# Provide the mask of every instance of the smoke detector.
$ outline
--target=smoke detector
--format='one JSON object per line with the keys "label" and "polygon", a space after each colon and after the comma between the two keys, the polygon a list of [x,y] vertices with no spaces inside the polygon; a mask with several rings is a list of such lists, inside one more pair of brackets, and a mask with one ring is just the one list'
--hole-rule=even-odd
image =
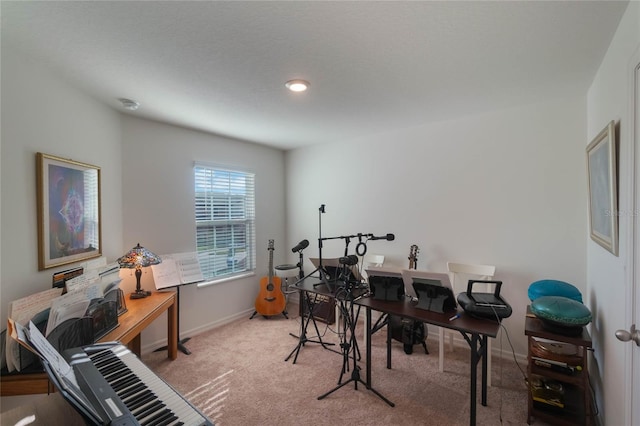
{"label": "smoke detector", "polygon": [[123,107],[128,110],[134,111],[138,109],[140,104],[136,101],[130,99],[122,98],[117,99],[121,102]]}

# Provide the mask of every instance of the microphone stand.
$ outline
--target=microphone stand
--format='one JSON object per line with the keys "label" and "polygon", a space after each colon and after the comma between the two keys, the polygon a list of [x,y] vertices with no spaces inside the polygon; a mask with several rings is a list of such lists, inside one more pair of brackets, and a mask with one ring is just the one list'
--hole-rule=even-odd
{"label": "microphone stand", "polygon": [[302,249],[298,251],[299,257],[299,261],[297,265],[296,265],[299,269],[299,279],[303,279],[304,275],[303,266],[303,249]]}
{"label": "microphone stand", "polygon": [[326,205],[322,204],[319,209],[318,218],[319,236],[318,240],[319,248],[319,260],[318,267],[306,276],[303,275],[302,266],[302,259],[301,257],[300,270],[300,279],[293,285],[297,286],[303,281],[307,278],[311,276],[317,271],[322,282],[317,285],[323,284],[328,285],[328,281],[327,278],[328,274],[324,268],[323,264],[322,251],[322,240],[323,242],[321,227],[321,218],[323,213],[325,213],[325,206]]}

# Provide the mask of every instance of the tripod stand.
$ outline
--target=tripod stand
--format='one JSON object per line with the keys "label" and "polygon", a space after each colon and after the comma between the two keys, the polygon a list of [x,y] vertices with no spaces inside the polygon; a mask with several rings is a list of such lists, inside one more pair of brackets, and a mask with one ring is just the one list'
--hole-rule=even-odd
{"label": "tripod stand", "polygon": [[[335,388],[316,398],[320,400],[353,381],[356,391],[358,388],[358,383],[362,384],[388,404],[393,407],[396,405],[390,401],[362,380],[360,373],[361,368],[357,365],[357,344],[355,330],[359,310],[358,306],[358,314],[354,314],[353,300],[354,300],[353,290],[347,284],[344,295],[339,301],[341,311],[344,324],[344,332],[341,345],[343,357],[343,364],[338,384]],[[347,381],[342,382],[343,376],[349,369],[351,362],[351,376]]]}
{"label": "tripod stand", "polygon": [[[307,343],[317,343],[322,345],[326,349],[333,350],[327,346],[333,346],[334,343],[323,342],[320,332],[313,314],[313,310],[318,294],[314,294],[313,300],[308,291],[302,291],[303,294],[306,301],[306,308],[303,312],[300,324],[300,335],[297,336],[290,332],[291,336],[298,338],[298,344],[285,359],[287,362],[295,352],[293,364],[295,364],[302,345],[303,346]],[[312,340],[307,337],[307,329],[311,321],[315,329],[318,340]]]}

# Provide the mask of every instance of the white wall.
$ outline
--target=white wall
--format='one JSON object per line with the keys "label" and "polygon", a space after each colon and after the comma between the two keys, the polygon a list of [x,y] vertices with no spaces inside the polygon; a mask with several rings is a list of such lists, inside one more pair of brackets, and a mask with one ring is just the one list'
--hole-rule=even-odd
{"label": "white wall", "polygon": [[[181,292],[181,338],[210,327],[235,315],[251,314],[259,288],[259,278],[267,273],[267,239],[276,239],[275,264],[283,263],[284,243],[284,155],[282,151],[246,142],[215,136],[155,122],[126,116],[92,99],[39,64],[3,46],[2,51],[2,197],[1,322],[6,323],[8,302],[51,287],[51,273],[64,267],[37,272],[37,241],[35,155],[38,151],[101,166],[103,253],[111,262],[139,242],[158,254],[195,251],[195,228],[193,216],[192,164],[196,160],[236,166],[256,173],[257,247],[257,276],[199,289],[194,286],[185,287]],[[161,318],[143,336],[143,347],[159,346],[166,337],[166,325]],[[133,289],[136,279],[122,270],[123,289]],[[153,288],[152,275],[143,275],[143,287]]]}
{"label": "white wall", "polygon": [[[307,237],[311,242],[306,256],[318,256],[318,207],[326,203],[326,212],[322,217],[322,237],[369,233],[380,234],[395,233],[395,242],[371,241],[367,252],[387,255],[384,263],[407,267],[411,243],[419,245],[418,268],[446,272],[446,261],[495,264],[497,268],[496,277],[504,281],[503,294],[513,308],[513,314],[505,323],[517,354],[526,355],[526,341],[523,330],[528,287],[531,282],[546,278],[565,280],[585,291],[586,178],[584,145],[586,122],[585,100],[581,98],[555,101],[424,126],[347,144],[334,144],[298,149],[287,153],[288,238],[290,244]],[[323,257],[342,256],[344,247],[343,240],[324,242]],[[355,243],[351,243],[350,254],[354,253]],[[510,352],[505,338],[504,349]]]}
{"label": "white wall", "polygon": [[8,301],[51,288],[53,272],[66,268],[62,267],[38,272],[37,212],[36,207],[36,152],[42,152],[95,165],[101,167],[101,181],[103,254],[112,260],[122,252],[121,151],[121,127],[119,113],[97,102],[29,59],[21,56],[3,44],[1,62],[2,120],[1,132],[2,140],[1,152],[2,212],[1,216],[2,248],[0,288],[2,301],[0,321],[6,326]]}
{"label": "white wall", "polygon": [[[192,163],[195,159],[238,166],[256,173],[257,245],[257,276],[199,289],[192,285],[181,290],[181,337],[185,337],[241,315],[251,315],[259,288],[259,278],[267,273],[267,240],[276,239],[275,264],[283,263],[284,242],[284,154],[279,150],[205,134],[173,126],[125,116],[94,100],[56,76],[54,72],[3,45],[1,61],[2,118],[1,135],[1,225],[0,294],[1,322],[6,325],[8,301],[50,288],[52,273],[65,267],[38,272],[35,152],[40,152],[73,159],[101,167],[103,253],[109,261],[114,261],[137,242],[160,254],[195,250],[195,228],[193,217]],[[143,352],[166,343],[166,315],[142,333]],[[30,397],[2,397],[2,411],[23,403]],[[136,280],[125,271],[121,271],[123,289],[132,290]],[[153,289],[151,274],[143,275],[143,287]]]}
{"label": "white wall", "polygon": [[[35,153],[39,151],[96,165],[101,169],[103,254],[112,262],[138,242],[159,254],[195,251],[195,230],[193,216],[192,166],[194,159],[236,166],[256,172],[257,246],[257,276],[199,289],[195,286],[185,286],[181,292],[181,338],[209,328],[236,315],[251,314],[259,287],[259,278],[267,273],[267,240],[273,238],[276,242],[274,264],[279,264],[284,251],[284,155],[282,151],[246,142],[228,139],[155,122],[126,116],[92,99],[40,65],[3,46],[2,53],[2,197],[1,322],[6,323],[8,302],[51,287],[51,273],[64,267],[37,272],[37,242]],[[163,318],[155,322],[143,335],[143,349],[160,345],[166,338],[166,324]],[[121,271],[124,290],[135,288],[135,279],[126,271]],[[143,275],[143,286],[152,289],[154,285],[151,273]]]}
{"label": "white wall", "polygon": [[[161,123],[123,115],[123,211],[125,219],[123,233],[125,247],[132,247],[139,243],[159,255],[173,253],[195,251],[195,236],[193,166],[195,160],[238,167],[256,174],[256,212],[257,275],[250,277],[200,288],[195,285],[182,286],[181,293],[180,337],[187,337],[240,315],[251,315],[259,288],[259,279],[268,273],[268,239],[275,239],[274,265],[279,264],[283,255],[288,249],[284,242],[285,227],[284,206],[284,155],[282,151],[246,142],[216,136]],[[166,319],[158,319],[143,335],[143,347],[156,346],[166,339]],[[122,270],[123,288],[135,288],[135,280],[129,272]],[[142,286],[150,290],[154,288],[152,273],[142,276]]]}
{"label": "white wall", "polygon": [[[632,266],[633,255],[631,251],[633,214],[620,214],[619,220],[620,250],[617,258],[587,238],[588,304],[595,318],[591,326],[594,350],[591,374],[602,419],[609,425],[628,424],[629,419],[625,415],[625,398],[630,378],[624,353],[630,349],[629,345],[617,341],[614,334],[617,329],[628,329],[630,324],[630,298],[626,298],[625,289],[632,285],[629,271]],[[629,79],[632,55],[640,46],[640,3],[631,1],[588,93],[587,102],[587,138],[583,141],[585,145],[597,135],[609,121],[616,120],[619,144],[619,211],[624,212],[633,212],[632,184],[633,168],[629,123],[629,105],[632,88]]]}

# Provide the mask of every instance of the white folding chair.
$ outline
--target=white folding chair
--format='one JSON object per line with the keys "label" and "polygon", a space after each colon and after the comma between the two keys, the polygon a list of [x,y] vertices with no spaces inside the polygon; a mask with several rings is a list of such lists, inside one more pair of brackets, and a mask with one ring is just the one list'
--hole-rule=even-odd
{"label": "white folding chair", "polygon": [[[452,262],[448,262],[447,267],[450,274],[453,291],[456,296],[461,292],[466,291],[468,280],[473,279],[488,280],[492,279],[495,274],[495,266],[490,265],[467,264]],[[439,370],[444,372],[444,347],[445,343],[444,339],[445,329],[440,327],[439,334]],[[492,350],[491,339],[488,339],[487,350],[487,385],[491,387],[491,354]],[[449,331],[449,342],[450,350],[453,351],[453,343],[454,331]],[[485,291],[489,292],[490,288]]]}
{"label": "white folding chair", "polygon": [[362,258],[361,271],[361,275],[365,282],[368,278],[366,271],[367,268],[372,267],[383,267],[385,256],[377,254],[365,254]]}
{"label": "white folding chair", "polygon": [[[365,254],[362,258],[361,273],[360,271],[361,276],[364,281],[368,281],[368,275],[366,269],[370,267],[383,267],[384,263],[385,257],[384,255],[374,254]],[[364,341],[366,345],[366,336],[367,334],[365,329],[364,332]]]}

